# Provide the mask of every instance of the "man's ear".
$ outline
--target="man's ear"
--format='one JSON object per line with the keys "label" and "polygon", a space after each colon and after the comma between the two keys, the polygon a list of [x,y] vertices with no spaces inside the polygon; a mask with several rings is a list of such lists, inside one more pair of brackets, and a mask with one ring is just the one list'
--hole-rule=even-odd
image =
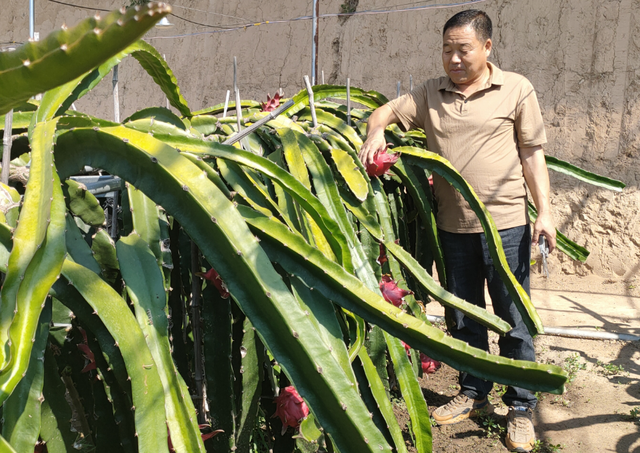
{"label": "man's ear", "polygon": [[491,39],[487,39],[484,45],[484,49],[487,57],[489,57],[490,54],[492,49],[492,43]]}

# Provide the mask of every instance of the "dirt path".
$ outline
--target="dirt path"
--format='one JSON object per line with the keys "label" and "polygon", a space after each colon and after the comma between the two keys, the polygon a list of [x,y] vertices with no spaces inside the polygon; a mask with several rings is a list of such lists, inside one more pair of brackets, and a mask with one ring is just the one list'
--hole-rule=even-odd
{"label": "dirt path", "polygon": [[[535,343],[538,361],[563,366],[571,375],[572,379],[563,395],[542,394],[534,418],[539,444],[538,452],[557,452],[572,453],[593,452],[640,453],[640,342],[592,340],[543,335],[536,338]],[[597,279],[556,281],[553,285],[535,275],[533,279],[532,299],[538,309],[544,325],[588,331],[604,331],[640,335],[640,301],[635,286],[627,282],[607,283]],[[500,400],[501,386],[496,386],[490,398],[496,406],[496,418],[484,420],[469,420],[457,425],[433,428],[434,452],[505,452],[504,439],[506,408]],[[446,366],[436,374],[422,380],[422,385],[430,410],[449,401],[458,391],[456,371]],[[496,336],[492,340],[492,351],[497,353]],[[430,314],[442,314],[433,308]]]}

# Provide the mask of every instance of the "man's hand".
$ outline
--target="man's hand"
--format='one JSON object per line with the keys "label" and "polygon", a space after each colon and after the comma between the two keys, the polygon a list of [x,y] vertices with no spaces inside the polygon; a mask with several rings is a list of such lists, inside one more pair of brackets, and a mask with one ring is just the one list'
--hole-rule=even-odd
{"label": "man's hand", "polygon": [[544,235],[547,241],[549,248],[549,253],[553,252],[556,247],[556,231],[555,226],[553,220],[551,216],[547,214],[542,214],[544,215],[539,215],[534,225],[532,236],[532,245],[537,246],[539,241],[539,236]]}
{"label": "man's hand", "polygon": [[373,157],[376,152],[386,148],[386,142],[384,132],[387,126],[400,121],[391,108],[387,105],[383,105],[374,111],[369,117],[367,125],[367,138],[357,155],[365,167],[373,162]]}
{"label": "man's hand", "polygon": [[360,149],[358,156],[365,168],[369,165],[373,163],[374,156],[376,152],[383,150],[386,146],[386,141],[384,135],[384,130],[375,134],[369,132],[366,140]]}
{"label": "man's hand", "polygon": [[549,199],[550,189],[548,172],[543,150],[541,146],[520,148],[520,155],[525,179],[532,196],[535,205],[538,211],[538,217],[534,225],[532,236],[532,245],[538,245],[539,237],[542,233],[546,238],[549,246],[549,252],[552,252],[556,247],[556,234],[555,225],[552,217]]}

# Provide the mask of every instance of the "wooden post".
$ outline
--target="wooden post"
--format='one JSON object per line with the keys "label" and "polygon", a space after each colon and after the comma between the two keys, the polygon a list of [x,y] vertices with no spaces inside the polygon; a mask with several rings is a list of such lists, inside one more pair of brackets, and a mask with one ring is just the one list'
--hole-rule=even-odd
{"label": "wooden post", "polygon": [[8,184],[10,171],[11,152],[12,142],[12,130],[13,110],[10,110],[5,116],[5,123],[3,141],[2,169],[0,180],[3,184]]}
{"label": "wooden post", "polygon": [[309,78],[306,74],[304,77],[304,81],[306,86],[309,98],[309,106],[311,111],[313,127],[316,128],[317,126],[317,121],[314,100],[314,96],[312,87],[310,83]]}
{"label": "wooden post", "polygon": [[113,90],[114,114],[114,121],[118,123],[120,122],[120,115],[118,85],[118,65],[113,66],[113,74],[112,78]]}
{"label": "wooden post", "polygon": [[347,122],[348,126],[351,126],[351,118],[350,113],[351,109],[350,88],[350,78],[347,78],[346,84],[347,96]]}

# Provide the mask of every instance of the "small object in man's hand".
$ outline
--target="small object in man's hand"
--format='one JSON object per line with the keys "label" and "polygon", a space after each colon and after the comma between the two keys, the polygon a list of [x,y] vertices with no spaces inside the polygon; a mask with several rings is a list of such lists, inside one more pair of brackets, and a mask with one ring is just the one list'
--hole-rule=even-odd
{"label": "small object in man's hand", "polygon": [[542,258],[543,270],[543,275],[547,278],[549,277],[549,273],[547,263],[547,258],[549,254],[549,248],[546,239],[545,235],[539,235],[538,244]]}

